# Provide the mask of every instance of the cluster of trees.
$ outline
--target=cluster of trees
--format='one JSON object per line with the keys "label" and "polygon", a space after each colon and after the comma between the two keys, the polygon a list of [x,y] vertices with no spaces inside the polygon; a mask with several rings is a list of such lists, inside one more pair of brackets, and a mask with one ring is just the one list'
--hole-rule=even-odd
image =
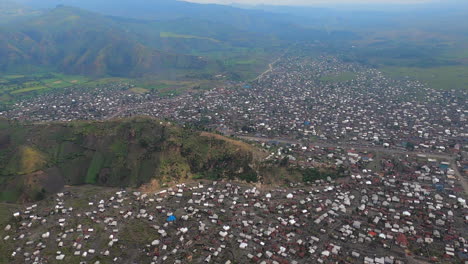
{"label": "cluster of trees", "polygon": [[317,180],[324,180],[330,178],[330,179],[334,179],[346,176],[346,171],[344,167],[341,166],[336,169],[328,169],[320,170],[316,168],[307,168],[302,170],[303,181],[306,182],[313,182]]}

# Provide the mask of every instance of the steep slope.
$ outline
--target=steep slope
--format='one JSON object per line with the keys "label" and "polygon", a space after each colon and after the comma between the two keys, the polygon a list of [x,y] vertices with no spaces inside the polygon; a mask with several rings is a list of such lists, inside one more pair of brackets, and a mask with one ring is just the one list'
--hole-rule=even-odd
{"label": "steep slope", "polygon": [[229,6],[212,4],[199,4],[176,0],[119,0],[117,5],[114,0],[43,0],[39,1],[31,0],[18,0],[18,2],[37,8],[53,8],[58,5],[66,5],[78,7],[107,15],[138,19],[157,20],[171,20],[190,17],[190,18],[203,19],[218,23],[222,23],[244,28],[249,27],[254,30],[265,30],[266,26],[270,28],[270,23],[287,21],[289,17],[281,15],[268,13],[263,11],[242,9]]}
{"label": "steep slope", "polygon": [[79,9],[61,6],[54,9],[40,16],[31,18],[30,20],[7,27],[0,31],[0,54],[5,58],[10,59],[0,61],[0,69],[4,71],[27,65],[32,65],[56,68],[68,73],[93,75],[130,76],[138,76],[165,71],[181,69],[202,69],[207,65],[207,61],[195,56],[168,53],[157,50],[153,47],[142,44],[134,35],[130,34],[121,28],[109,18]]}
{"label": "steep slope", "polygon": [[[57,5],[62,4],[78,7],[108,15],[114,16],[148,20],[162,20],[169,21],[186,18],[209,21],[214,25],[219,24],[228,25],[237,29],[260,34],[274,35],[285,41],[318,40],[329,40],[329,31],[324,28],[317,30],[309,29],[295,22],[301,21],[294,16],[277,12],[275,13],[259,10],[254,10],[244,9],[223,5],[190,3],[190,2],[175,0],[119,0],[117,5],[111,0],[44,0],[40,1],[30,0],[18,0],[22,3],[40,8],[51,8]],[[340,37],[340,40],[350,38],[347,36],[344,38]]]}
{"label": "steep slope", "polygon": [[50,7],[62,3],[101,12],[107,16],[68,6],[59,6],[41,11],[41,15],[30,16],[28,20],[13,21],[0,27],[0,55],[7,60],[0,60],[0,72],[24,73],[47,69],[67,73],[100,76],[141,77],[147,75],[187,77],[188,76],[212,76],[220,74],[236,79],[249,79],[263,71],[267,64],[284,52],[284,48],[300,41],[314,41],[343,43],[353,37],[352,33],[332,32],[301,27],[290,22],[290,18],[261,11],[247,10],[218,5],[202,5],[172,0],[154,1],[119,1],[118,5],[109,1],[66,1],[27,2],[30,4]]}
{"label": "steep slope", "polygon": [[32,125],[21,125],[0,119],[0,200],[13,201],[19,200],[28,201],[42,198],[45,194],[56,192],[66,185],[94,184],[104,186],[136,187],[152,181],[160,184],[185,180],[192,178],[205,178],[209,179],[228,178],[255,181],[257,176],[254,168],[256,151],[247,144],[225,139],[221,136],[198,132],[164,123],[148,118],[136,118],[132,119],[103,122],[85,122]]}
{"label": "steep slope", "polygon": [[19,19],[23,17],[40,14],[40,11],[35,10],[27,6],[22,5],[12,1],[6,0],[0,0],[0,24],[10,22],[10,21],[15,19]]}

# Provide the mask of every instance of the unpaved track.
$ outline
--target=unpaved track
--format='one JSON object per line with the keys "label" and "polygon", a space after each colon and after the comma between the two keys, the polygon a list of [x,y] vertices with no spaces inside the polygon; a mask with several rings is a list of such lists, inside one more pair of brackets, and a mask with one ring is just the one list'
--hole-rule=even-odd
{"label": "unpaved track", "polygon": [[279,61],[280,59],[279,57],[278,59],[268,65],[268,69],[264,72],[262,73],[256,78],[253,80],[255,81],[260,79],[265,75],[273,70],[273,65]]}
{"label": "unpaved track", "polygon": [[468,179],[462,176],[457,167],[455,157],[451,155],[443,153],[429,153],[413,151],[409,151],[401,149],[378,147],[380,146],[373,146],[355,145],[339,143],[319,142],[302,142],[297,140],[278,138],[269,138],[246,136],[238,136],[238,138],[246,140],[261,142],[269,142],[273,141],[286,144],[302,144],[307,143],[315,146],[324,147],[338,147],[346,149],[353,148],[357,150],[366,151],[371,151],[391,154],[406,155],[423,155],[427,158],[430,158],[449,161],[451,167],[454,171],[456,176],[460,183],[460,184],[464,191],[465,195],[468,195]]}

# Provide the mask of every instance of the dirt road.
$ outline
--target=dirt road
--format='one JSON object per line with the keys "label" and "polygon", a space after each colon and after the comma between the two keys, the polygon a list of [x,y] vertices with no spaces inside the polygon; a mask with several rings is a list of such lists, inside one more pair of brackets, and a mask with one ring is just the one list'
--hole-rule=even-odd
{"label": "dirt road", "polygon": [[301,144],[308,143],[315,146],[324,147],[339,147],[344,149],[348,149],[352,148],[357,150],[366,151],[371,151],[391,154],[406,155],[424,155],[424,157],[429,158],[448,161],[450,163],[450,167],[454,170],[456,176],[460,183],[460,184],[464,191],[465,195],[468,195],[468,179],[462,176],[458,169],[456,165],[455,156],[443,153],[430,153],[414,151],[410,151],[403,149],[388,148],[376,146],[355,145],[351,144],[337,143],[332,143],[320,141],[314,142],[303,142],[296,140],[280,138],[269,138],[246,136],[238,136],[238,138],[251,141],[262,142],[270,142],[272,141],[285,144]]}
{"label": "dirt road", "polygon": [[447,154],[429,153],[413,151],[409,151],[404,149],[388,148],[377,146],[359,145],[339,143],[331,143],[323,141],[306,142],[297,140],[278,138],[269,138],[246,136],[237,136],[241,139],[254,141],[261,142],[270,142],[272,141],[287,144],[308,144],[321,147],[338,147],[346,149],[353,148],[357,150],[368,151],[376,151],[385,153],[396,154],[419,155],[424,155],[428,158],[451,160],[454,158]]}
{"label": "dirt road", "polygon": [[279,61],[280,59],[279,57],[278,59],[268,65],[268,69],[264,72],[262,73],[256,78],[253,80],[255,81],[260,79],[265,75],[273,70],[273,65]]}

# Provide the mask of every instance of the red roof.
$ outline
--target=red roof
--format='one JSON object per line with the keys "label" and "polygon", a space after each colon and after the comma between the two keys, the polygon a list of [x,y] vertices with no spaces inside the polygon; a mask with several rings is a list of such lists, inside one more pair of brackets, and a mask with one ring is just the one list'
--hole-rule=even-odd
{"label": "red roof", "polygon": [[397,238],[396,240],[399,245],[403,247],[407,247],[409,243],[408,244],[408,240],[407,238],[404,234],[400,233]]}

